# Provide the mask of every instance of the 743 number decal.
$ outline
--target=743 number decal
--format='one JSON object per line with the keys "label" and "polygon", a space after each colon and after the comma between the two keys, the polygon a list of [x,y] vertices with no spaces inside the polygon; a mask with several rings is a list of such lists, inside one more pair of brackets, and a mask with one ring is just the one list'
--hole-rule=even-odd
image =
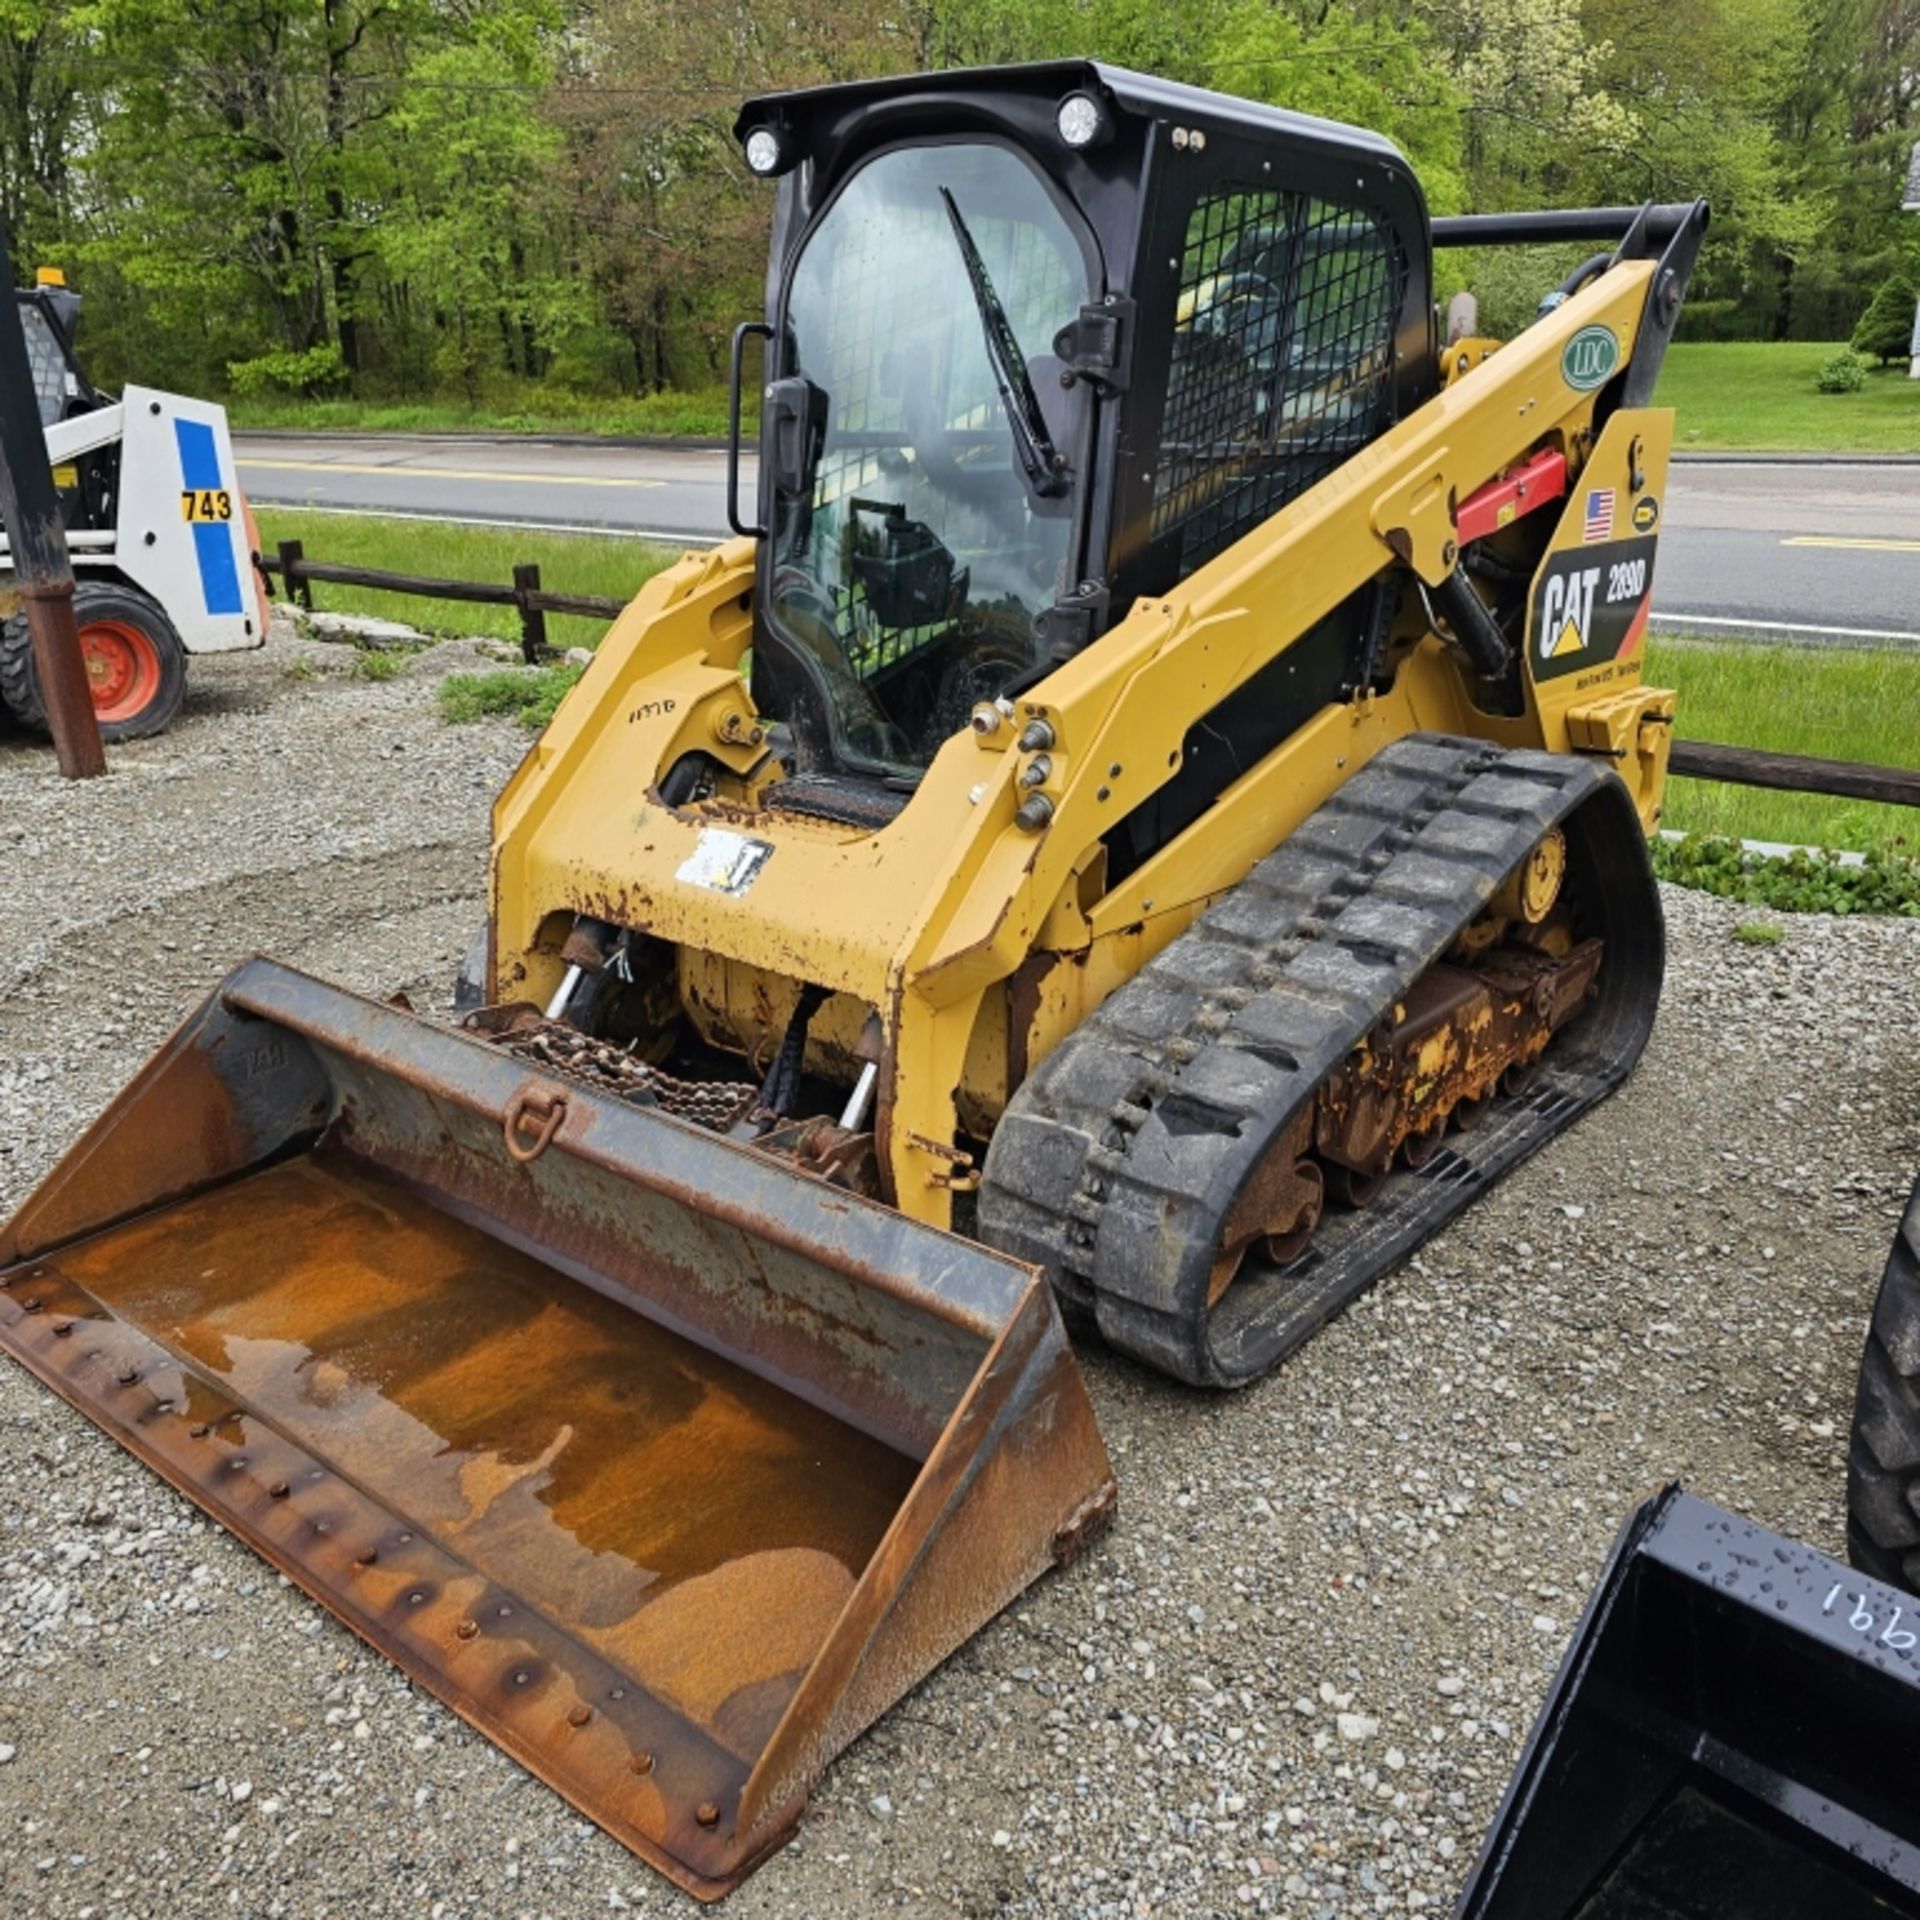
{"label": "743 number decal", "polygon": [[227,489],[186,489],[180,495],[183,520],[189,523],[230,523],[234,516],[233,496]]}

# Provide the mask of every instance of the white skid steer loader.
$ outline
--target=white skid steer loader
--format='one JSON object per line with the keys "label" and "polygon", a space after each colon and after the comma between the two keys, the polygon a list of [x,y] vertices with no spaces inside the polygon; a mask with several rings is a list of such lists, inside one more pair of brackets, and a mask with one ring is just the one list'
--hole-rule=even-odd
{"label": "white skid steer loader", "polygon": [[[219,405],[132,385],[115,400],[92,387],[74,354],[73,338],[80,298],[44,269],[39,286],[16,290],[48,453],[60,498],[76,580],[74,611],[101,733],[110,742],[160,733],[173,720],[185,693],[186,655],[248,649],[263,645],[267,626],[266,587],[254,564],[258,536],[238,482],[224,411]],[[24,615],[19,608],[7,544],[0,538],[0,701],[19,723],[44,735],[47,725]]]}

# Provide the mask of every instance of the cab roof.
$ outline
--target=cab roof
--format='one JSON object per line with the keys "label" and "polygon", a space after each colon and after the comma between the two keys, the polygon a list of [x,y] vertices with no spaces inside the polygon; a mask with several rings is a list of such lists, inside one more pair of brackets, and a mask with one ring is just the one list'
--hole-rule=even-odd
{"label": "cab roof", "polygon": [[763,124],[784,127],[799,135],[804,149],[814,136],[836,145],[848,122],[873,106],[918,101],[933,107],[946,100],[958,104],[994,95],[1053,100],[1081,90],[1105,99],[1120,112],[1144,120],[1174,121],[1211,132],[1218,129],[1406,166],[1405,158],[1392,142],[1375,132],[1094,61],[1058,60],[885,77],[754,96],[743,105],[733,127],[737,140]]}

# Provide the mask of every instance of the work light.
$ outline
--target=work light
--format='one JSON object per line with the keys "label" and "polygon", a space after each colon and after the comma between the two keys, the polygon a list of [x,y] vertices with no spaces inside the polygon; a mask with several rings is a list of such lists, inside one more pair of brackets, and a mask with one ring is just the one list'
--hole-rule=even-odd
{"label": "work light", "polygon": [[1076,150],[1088,149],[1102,141],[1110,130],[1109,116],[1096,98],[1084,92],[1074,92],[1061,101],[1056,114],[1057,129],[1064,144]]}
{"label": "work light", "polygon": [[779,130],[768,126],[758,126],[747,134],[744,144],[744,153],[748,168],[758,176],[769,177],[782,173],[790,163],[789,143]]}

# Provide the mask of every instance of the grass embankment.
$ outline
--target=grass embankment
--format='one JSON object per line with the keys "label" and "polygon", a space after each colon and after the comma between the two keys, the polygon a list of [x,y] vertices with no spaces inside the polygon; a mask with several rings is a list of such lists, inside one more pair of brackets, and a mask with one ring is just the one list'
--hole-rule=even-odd
{"label": "grass embankment", "polygon": [[[1857,393],[1823,394],[1816,389],[1819,371],[1844,343],[1677,343],[1668,351],[1655,401],[1678,409],[1677,445],[1684,450],[1920,453],[1920,382],[1907,379],[1904,365],[1872,370]],[[250,398],[228,402],[230,422],[237,429],[419,433],[582,434],[606,437],[722,438],[727,433],[727,396],[724,387],[621,398],[590,398],[529,384],[502,400],[476,407],[448,401],[383,401]]]}
{"label": "grass embankment", "polygon": [[[1730,644],[1656,635],[1650,642],[1646,679],[1678,690],[1676,732],[1682,738],[1898,767],[1912,767],[1920,737],[1920,651],[1769,646],[1758,643]],[[1697,780],[1676,780],[1670,784],[1665,826],[1692,834],[1920,855],[1920,812],[1900,806],[1789,793]]]}
{"label": "grass embankment", "polygon": [[478,406],[438,400],[405,401],[305,400],[293,397],[232,399],[227,404],[230,425],[236,430],[259,429],[406,433],[581,434],[608,437],[724,438],[728,429],[726,388],[595,399],[530,384],[504,402]]}
{"label": "grass embankment", "polygon": [[1844,349],[1844,343],[1764,342],[1682,343],[1669,348],[1654,401],[1677,409],[1675,449],[1920,454],[1920,381],[1908,379],[1905,364],[1869,371],[1862,389],[1852,393],[1822,394],[1816,385],[1822,365]]}
{"label": "grass embankment", "polygon": [[[580,535],[260,507],[257,511],[263,547],[271,553],[283,539],[300,539],[310,559],[395,572],[509,585],[515,564],[538,563],[545,589],[629,600],[641,584],[677,556],[667,548],[627,537]],[[312,588],[316,610],[371,615],[403,622],[428,633],[489,636],[518,642],[521,624],[516,608],[393,594],[321,583]],[[548,641],[559,648],[596,645],[606,628],[605,621],[549,615]]]}

